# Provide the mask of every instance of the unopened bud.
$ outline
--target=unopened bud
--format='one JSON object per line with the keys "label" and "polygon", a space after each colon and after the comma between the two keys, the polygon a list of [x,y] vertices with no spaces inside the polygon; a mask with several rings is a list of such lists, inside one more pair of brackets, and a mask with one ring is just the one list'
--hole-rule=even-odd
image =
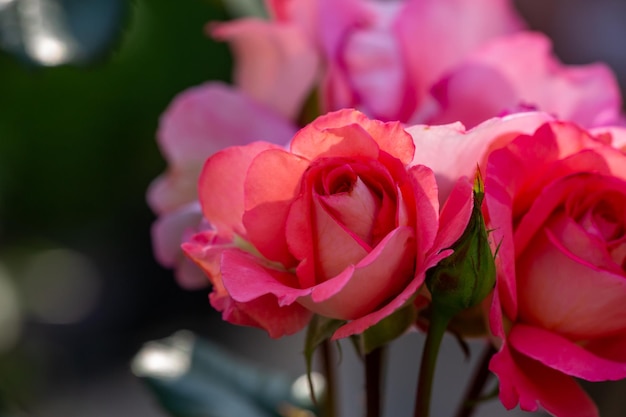
{"label": "unopened bud", "polygon": [[494,257],[491,251],[481,207],[484,195],[484,189],[482,180],[479,175],[475,182],[473,191],[474,203],[471,215],[467,226],[461,237],[450,247],[454,252],[434,267],[427,271],[426,284],[432,296],[433,308],[450,318],[465,309],[478,305],[493,289],[496,275]]}

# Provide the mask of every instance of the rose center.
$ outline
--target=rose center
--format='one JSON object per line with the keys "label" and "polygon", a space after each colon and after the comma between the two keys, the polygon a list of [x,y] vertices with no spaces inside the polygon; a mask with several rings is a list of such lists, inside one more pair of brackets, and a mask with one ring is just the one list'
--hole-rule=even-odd
{"label": "rose center", "polygon": [[590,234],[599,238],[606,242],[606,248],[614,262],[626,271],[626,201],[623,194],[612,192],[607,192],[600,196],[595,202],[582,216],[579,220],[580,225]]}

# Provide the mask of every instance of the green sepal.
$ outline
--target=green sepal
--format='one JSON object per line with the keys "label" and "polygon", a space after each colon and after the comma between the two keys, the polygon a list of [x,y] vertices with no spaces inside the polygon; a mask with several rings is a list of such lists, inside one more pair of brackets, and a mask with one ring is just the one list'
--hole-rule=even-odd
{"label": "green sepal", "polygon": [[361,352],[367,354],[378,348],[383,346],[405,333],[408,328],[416,322],[417,316],[417,310],[412,302],[406,306],[396,311],[373,326],[364,331],[361,336],[362,349]]}
{"label": "green sepal", "polygon": [[432,295],[432,307],[449,318],[453,317],[461,311],[479,304],[492,290],[495,284],[496,271],[494,257],[491,251],[487,231],[481,209],[482,202],[484,197],[484,187],[480,174],[476,179],[473,190],[474,203],[468,224],[462,236],[450,247],[454,252],[433,268],[427,271],[426,278],[426,284]]}

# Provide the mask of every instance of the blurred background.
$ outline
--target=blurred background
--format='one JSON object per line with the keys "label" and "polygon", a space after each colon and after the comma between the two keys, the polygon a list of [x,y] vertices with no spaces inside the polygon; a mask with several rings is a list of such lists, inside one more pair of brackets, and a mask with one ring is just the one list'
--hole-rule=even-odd
{"label": "blurred background", "polygon": [[[234,353],[295,376],[303,373],[302,334],[271,342],[263,332],[226,325],[207,303],[207,291],[183,291],[175,284],[171,271],[162,269],[153,259],[149,231],[154,217],[145,203],[145,188],[166,168],[154,138],[159,116],[178,92],[208,80],[230,80],[231,59],[227,46],[208,39],[202,31],[207,21],[228,19],[236,9],[227,9],[217,0],[0,0],[0,415],[41,417],[164,416],[148,391],[130,372],[130,360],[146,341],[167,336],[180,329],[190,329]],[[615,70],[623,90],[626,85],[626,3],[622,0],[523,0],[517,6],[533,28],[546,32],[555,41],[555,50],[564,62],[575,64],[604,60]],[[387,416],[404,416],[402,398],[412,398],[417,367],[407,369],[407,360],[421,356],[421,336],[411,333],[392,348],[391,378],[396,388],[388,392]],[[435,409],[448,414],[462,391],[463,380],[450,383],[450,374],[465,378],[471,369],[454,343],[447,341],[442,351],[446,358],[435,391]],[[602,416],[626,416],[625,383],[609,383],[587,386],[600,403]],[[342,417],[358,416],[347,404],[361,391],[360,365],[345,350],[341,387],[347,394]],[[501,415],[497,403],[484,413]]]}

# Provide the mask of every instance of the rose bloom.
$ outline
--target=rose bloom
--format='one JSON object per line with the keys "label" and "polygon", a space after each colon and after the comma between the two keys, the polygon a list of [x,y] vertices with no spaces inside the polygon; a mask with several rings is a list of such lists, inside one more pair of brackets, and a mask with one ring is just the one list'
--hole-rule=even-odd
{"label": "rose bloom", "polygon": [[499,250],[496,258],[498,274],[489,319],[498,350],[489,367],[500,379],[500,400],[509,409],[519,404],[523,410],[534,411],[541,407],[557,417],[592,417],[598,415],[597,408],[572,377],[593,381],[616,380],[626,377],[626,227],[626,157],[623,151],[626,140],[626,131],[622,128],[603,128],[588,132],[571,123],[557,121],[543,113],[525,113],[490,120],[467,132],[460,124],[431,127],[416,126],[408,129],[421,151],[417,154],[414,164],[438,154],[449,154],[448,161],[434,158],[432,166],[443,191],[459,175],[470,175],[479,162],[485,179],[485,206],[492,240]]}
{"label": "rose bloom", "polygon": [[509,0],[417,0],[395,1],[345,0],[267,0],[266,4],[271,20],[248,18],[208,26],[213,37],[230,42],[236,58],[235,81],[245,91],[260,101],[293,116],[294,107],[299,108],[315,85],[320,85],[319,96],[322,113],[343,108],[355,107],[376,119],[407,121],[422,107],[430,88],[445,72],[461,62],[468,53],[489,39],[518,30],[523,26]]}
{"label": "rose bloom", "polygon": [[621,102],[618,83],[612,71],[604,64],[564,66],[551,54],[551,42],[544,34],[520,31],[525,26],[508,0],[414,0],[392,1],[350,0],[275,0],[266,2],[271,19],[246,18],[218,24],[212,22],[208,27],[213,38],[230,42],[235,58],[234,78],[237,85],[251,96],[292,120],[301,114],[305,100],[315,90],[320,112],[324,112],[353,107],[376,119],[400,121],[409,124],[423,123],[431,125],[461,121],[468,129],[491,117],[535,109],[590,127],[615,124],[620,120]]}
{"label": "rose bloom", "polygon": [[492,330],[505,341],[491,363],[491,368],[500,378],[500,398],[508,409],[519,403],[523,410],[536,410],[539,405],[555,416],[598,416],[597,408],[572,377],[593,381],[616,380],[626,377],[626,233],[626,155],[609,144],[615,139],[609,134],[593,135],[572,124],[553,122],[540,127],[531,135],[519,136],[504,148],[495,151],[489,155],[485,187],[486,201],[495,239],[500,242],[498,283],[491,314]]}
{"label": "rose bloom", "polygon": [[[467,178],[458,180],[445,196],[439,196],[433,172],[423,165],[412,165],[416,150],[412,138],[397,122],[385,123],[369,119],[354,110],[344,110],[320,117],[297,133],[287,149],[263,142],[222,150],[208,159],[200,176],[199,195],[204,217],[215,228],[198,234],[182,246],[187,255],[205,271],[214,286],[210,302],[231,323],[261,327],[273,337],[294,333],[306,325],[312,313],[347,322],[332,337],[339,338],[360,333],[412,301],[423,283],[425,270],[452,252],[446,249],[460,237],[468,222],[472,206],[472,185]],[[448,198],[440,214],[438,197]]]}

